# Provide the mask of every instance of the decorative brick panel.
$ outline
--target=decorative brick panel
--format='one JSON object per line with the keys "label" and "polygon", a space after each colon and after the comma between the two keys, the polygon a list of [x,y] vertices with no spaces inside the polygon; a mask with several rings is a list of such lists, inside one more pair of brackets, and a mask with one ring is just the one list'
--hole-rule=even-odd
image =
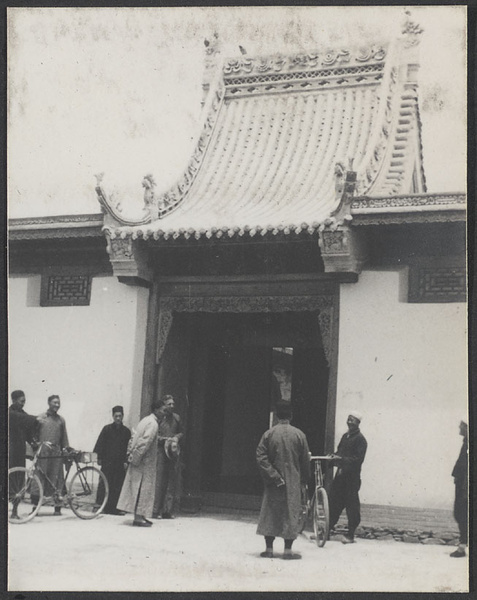
{"label": "decorative brick panel", "polygon": [[49,306],[85,306],[90,304],[91,288],[92,275],[85,273],[62,272],[60,273],[46,273],[42,274],[42,280],[40,305],[44,307]]}
{"label": "decorative brick panel", "polygon": [[414,265],[409,269],[409,285],[408,302],[423,303],[466,302],[466,267],[458,266]]}

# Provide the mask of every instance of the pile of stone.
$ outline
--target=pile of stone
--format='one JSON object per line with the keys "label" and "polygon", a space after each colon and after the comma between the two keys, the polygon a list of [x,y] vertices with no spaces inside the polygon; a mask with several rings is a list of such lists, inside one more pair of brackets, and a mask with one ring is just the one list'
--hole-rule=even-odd
{"label": "pile of stone", "polygon": [[[391,540],[408,543],[420,543],[428,545],[457,545],[459,542],[459,535],[457,531],[433,531],[429,530],[423,531],[389,527],[381,527],[359,526],[354,534],[357,538],[381,540],[382,541]],[[329,539],[340,539],[342,535],[347,534],[347,528],[337,524]]]}

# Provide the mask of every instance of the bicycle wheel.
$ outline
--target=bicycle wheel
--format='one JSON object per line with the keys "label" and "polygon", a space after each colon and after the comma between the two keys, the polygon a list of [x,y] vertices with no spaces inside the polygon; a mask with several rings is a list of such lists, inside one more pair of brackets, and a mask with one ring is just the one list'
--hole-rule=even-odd
{"label": "bicycle wheel", "polygon": [[[90,466],[86,466],[75,473],[71,480],[68,491],[68,500],[71,508],[78,517],[84,519],[92,519],[98,516],[103,511],[108,499],[109,491],[109,487],[107,479],[103,473],[95,467]],[[98,503],[98,491],[101,481],[104,488],[104,497]]]}
{"label": "bicycle wheel", "polygon": [[[24,467],[14,467],[8,470],[8,519],[10,523],[15,524],[25,523],[33,519],[38,512],[43,500],[43,487],[38,475],[32,473]],[[36,502],[35,506],[33,499]]]}
{"label": "bicycle wheel", "polygon": [[326,491],[323,487],[317,487],[315,491],[313,510],[313,521],[315,537],[318,547],[323,547],[328,539],[329,529],[329,512],[328,497]]}

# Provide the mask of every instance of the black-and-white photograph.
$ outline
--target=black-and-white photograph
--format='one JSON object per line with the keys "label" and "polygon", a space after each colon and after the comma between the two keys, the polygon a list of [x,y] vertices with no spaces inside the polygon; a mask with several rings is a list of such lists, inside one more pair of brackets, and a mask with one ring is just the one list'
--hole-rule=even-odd
{"label": "black-and-white photograph", "polygon": [[469,592],[468,510],[467,185],[466,6],[354,6],[14,8],[7,9],[8,92],[8,590],[15,592]]}

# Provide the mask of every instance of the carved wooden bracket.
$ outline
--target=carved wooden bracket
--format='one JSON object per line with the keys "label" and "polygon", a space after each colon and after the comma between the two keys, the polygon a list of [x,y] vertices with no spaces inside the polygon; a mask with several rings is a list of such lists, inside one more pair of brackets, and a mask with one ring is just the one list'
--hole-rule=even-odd
{"label": "carved wooden bracket", "polygon": [[109,255],[114,274],[120,282],[130,285],[135,285],[145,287],[149,287],[152,281],[152,271],[148,264],[148,254],[143,242],[129,238],[112,238],[107,235],[107,251]]}
{"label": "carved wooden bracket", "polygon": [[325,267],[325,272],[347,272],[360,273],[367,259],[367,254],[364,233],[351,228],[345,224],[338,225],[333,224],[324,226],[319,233],[319,244]]}

